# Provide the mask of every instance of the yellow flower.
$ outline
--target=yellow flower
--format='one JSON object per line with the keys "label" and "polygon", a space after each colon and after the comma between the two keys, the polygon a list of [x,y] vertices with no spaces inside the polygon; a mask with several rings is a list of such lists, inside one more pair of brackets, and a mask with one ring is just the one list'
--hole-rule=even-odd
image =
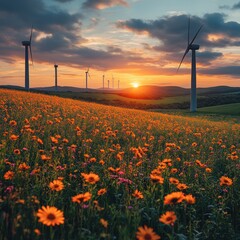
{"label": "yellow flower", "polygon": [[57,225],[64,224],[64,219],[63,212],[59,210],[55,207],[46,206],[42,206],[42,208],[38,210],[37,215],[39,218],[39,220],[37,220],[45,225],[49,226],[53,226]]}

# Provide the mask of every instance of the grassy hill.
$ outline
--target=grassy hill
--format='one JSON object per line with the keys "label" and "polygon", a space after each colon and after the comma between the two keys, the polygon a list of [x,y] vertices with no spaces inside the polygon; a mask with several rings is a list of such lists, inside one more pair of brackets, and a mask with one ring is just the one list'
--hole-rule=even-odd
{"label": "grassy hill", "polygon": [[199,112],[204,113],[209,113],[222,114],[239,115],[240,117],[240,103],[234,103],[232,104],[227,104],[216,106],[207,107],[201,108],[200,107]]}

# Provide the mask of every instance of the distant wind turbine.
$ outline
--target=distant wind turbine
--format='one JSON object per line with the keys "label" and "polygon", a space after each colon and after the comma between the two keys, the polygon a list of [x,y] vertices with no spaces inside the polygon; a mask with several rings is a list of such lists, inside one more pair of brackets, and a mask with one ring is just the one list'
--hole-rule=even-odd
{"label": "distant wind turbine", "polygon": [[57,72],[58,65],[56,64],[54,64],[55,72],[55,91],[59,90],[58,89],[58,85]]}
{"label": "distant wind turbine", "polygon": [[88,76],[90,79],[89,69],[88,67],[88,70],[85,72],[86,76],[86,91],[88,88]]}
{"label": "distant wind turbine", "polygon": [[109,79],[108,82],[108,90],[110,86],[109,87],[110,81]]}
{"label": "distant wind turbine", "polygon": [[103,73],[103,88],[104,90],[104,85],[105,75]]}
{"label": "distant wind turbine", "polygon": [[28,90],[29,90],[29,58],[28,54],[29,50],[27,49],[30,49],[30,53],[32,64],[33,64],[32,52],[31,48],[32,36],[33,28],[31,28],[31,31],[29,41],[22,41],[22,45],[25,46],[25,89]]}
{"label": "distant wind turbine", "polygon": [[190,111],[192,112],[196,112],[197,108],[197,104],[196,87],[196,50],[199,50],[200,46],[201,45],[193,44],[196,38],[203,26],[204,25],[201,25],[191,42],[189,42],[190,24],[190,19],[189,17],[188,26],[188,42],[187,47],[179,65],[178,70],[179,70],[182,63],[189,50],[192,50],[192,57],[191,76],[191,92]]}

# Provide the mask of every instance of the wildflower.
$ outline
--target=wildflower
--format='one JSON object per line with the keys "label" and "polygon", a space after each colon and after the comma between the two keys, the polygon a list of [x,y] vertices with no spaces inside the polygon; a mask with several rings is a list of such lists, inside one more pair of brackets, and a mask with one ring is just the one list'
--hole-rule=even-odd
{"label": "wildflower", "polygon": [[206,168],[205,171],[209,173],[213,172],[212,171],[212,169],[210,168]]}
{"label": "wildflower", "polygon": [[94,184],[100,180],[99,176],[96,174],[92,173],[88,174],[82,173],[81,174],[84,178],[85,181],[91,184]]}
{"label": "wildflower", "polygon": [[196,201],[195,196],[194,198],[191,194],[187,194],[189,195],[184,196],[184,200],[189,204],[195,204]]}
{"label": "wildflower", "polygon": [[223,175],[220,179],[220,185],[223,186],[224,185],[231,186],[233,183],[232,179],[224,176]]}
{"label": "wildflower", "polygon": [[175,185],[179,184],[179,180],[175,178],[171,177],[170,176],[169,181],[171,184],[175,184]]}
{"label": "wildflower", "polygon": [[131,195],[138,199],[143,199],[144,198],[142,193],[140,191],[136,190],[135,190],[133,194]]}
{"label": "wildflower", "polygon": [[31,167],[26,164],[26,163],[23,163],[19,164],[18,168],[21,172],[22,171],[26,170],[30,168]]}
{"label": "wildflower", "polygon": [[44,154],[42,155],[41,156],[41,160],[46,161],[51,159],[51,157],[49,157]]}
{"label": "wildflower", "polygon": [[180,183],[178,185],[177,183],[177,188],[180,190],[184,190],[188,188],[188,186],[186,184]]}
{"label": "wildflower", "polygon": [[64,187],[64,185],[61,180],[53,180],[53,181],[49,183],[49,188],[50,186],[51,190],[56,191],[61,191]]}
{"label": "wildflower", "polygon": [[181,192],[173,192],[169,194],[164,197],[164,205],[171,204],[175,204],[180,203],[182,202],[184,198],[184,194]]}
{"label": "wildflower", "polygon": [[159,221],[165,224],[172,225],[174,224],[177,218],[175,214],[175,212],[171,211],[167,211],[164,215],[163,213],[159,219]]}
{"label": "wildflower", "polygon": [[14,174],[14,172],[12,171],[7,171],[4,175],[4,179],[7,180],[11,180],[13,178]]}
{"label": "wildflower", "polygon": [[38,229],[34,229],[34,233],[39,236],[41,235],[41,231]]}
{"label": "wildflower", "polygon": [[42,206],[42,208],[38,210],[37,215],[39,218],[39,220],[37,220],[45,225],[49,226],[53,226],[57,225],[64,224],[64,219],[63,212],[59,210],[55,207],[46,206]]}
{"label": "wildflower", "polygon": [[17,122],[15,120],[11,120],[9,123],[10,126],[16,126],[17,124]]}
{"label": "wildflower", "polygon": [[160,176],[152,174],[150,174],[150,177],[153,182],[157,182],[158,183],[163,184],[164,180],[164,178]]}
{"label": "wildflower", "polygon": [[100,189],[97,194],[98,196],[103,195],[107,192],[106,188],[102,188],[104,189]]}
{"label": "wildflower", "polygon": [[109,227],[108,226],[108,222],[102,218],[101,217],[100,222],[103,226],[105,228]]}
{"label": "wildflower", "polygon": [[17,135],[12,134],[10,137],[10,140],[15,141],[20,137]]}
{"label": "wildflower", "polygon": [[176,168],[172,168],[171,171],[171,173],[177,173],[178,171],[178,169]]}
{"label": "wildflower", "polygon": [[21,151],[18,149],[14,149],[13,153],[14,152],[15,153],[13,154],[20,155]]}
{"label": "wildflower", "polygon": [[72,197],[72,202],[82,203],[90,200],[92,196],[92,194],[88,192],[82,194],[78,194],[78,195]]}
{"label": "wildflower", "polygon": [[143,227],[139,227],[137,232],[136,235],[137,240],[157,240],[161,239],[160,236],[155,233],[152,228],[148,227],[145,224]]}

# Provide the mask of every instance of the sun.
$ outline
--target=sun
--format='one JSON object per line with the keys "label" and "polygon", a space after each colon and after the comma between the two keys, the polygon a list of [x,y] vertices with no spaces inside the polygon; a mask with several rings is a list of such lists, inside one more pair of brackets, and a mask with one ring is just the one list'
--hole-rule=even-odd
{"label": "sun", "polygon": [[135,82],[133,84],[132,82],[132,86],[135,88],[138,88],[139,87],[139,83]]}

